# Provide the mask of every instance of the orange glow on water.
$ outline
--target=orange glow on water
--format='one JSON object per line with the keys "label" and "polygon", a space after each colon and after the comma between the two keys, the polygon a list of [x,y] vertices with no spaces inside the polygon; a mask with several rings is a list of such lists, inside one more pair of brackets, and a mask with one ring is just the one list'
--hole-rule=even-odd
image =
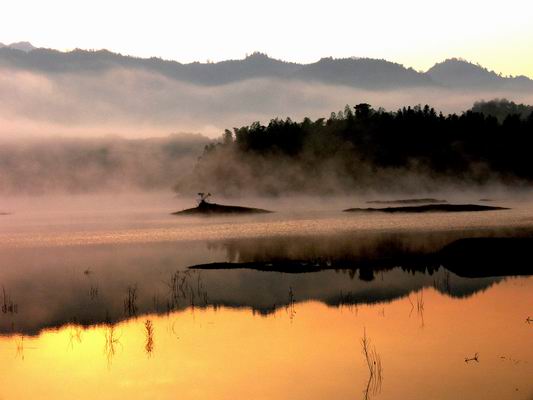
{"label": "orange glow on water", "polygon": [[[328,307],[318,302],[296,303],[293,309],[281,309],[267,316],[255,315],[248,310],[198,308],[165,316],[149,315],[112,326],[99,326],[83,329],[72,325],[44,332],[36,337],[4,337],[0,339],[0,375],[2,384],[0,394],[3,399],[87,399],[91,398],[110,399],[122,398],[143,399],[227,399],[242,398],[265,399],[350,399],[363,397],[369,374],[361,350],[361,340],[364,330],[381,357],[383,368],[383,382],[373,398],[386,399],[408,398],[416,399],[441,398],[479,398],[490,399],[521,398],[532,394],[533,352],[533,327],[524,321],[533,313],[533,278],[509,279],[467,299],[453,299],[429,289],[389,303],[339,308]],[[146,346],[149,336],[146,320],[151,320],[153,347]],[[479,353],[479,362],[465,362],[465,357],[471,357]]]}

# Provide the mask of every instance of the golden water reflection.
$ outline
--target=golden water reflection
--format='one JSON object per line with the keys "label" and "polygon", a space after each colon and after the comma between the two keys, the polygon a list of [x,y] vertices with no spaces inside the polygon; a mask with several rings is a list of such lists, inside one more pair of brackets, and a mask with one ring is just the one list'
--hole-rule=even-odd
{"label": "golden water reflection", "polygon": [[[527,317],[533,317],[533,277],[505,280],[486,290],[464,299],[451,298],[432,289],[427,289],[388,303],[331,308],[319,302],[296,303],[266,316],[253,313],[249,310],[225,308],[194,308],[161,316],[148,315],[113,325],[100,325],[85,329],[74,325],[46,331],[35,337],[17,335],[0,337],[0,399],[6,399],[290,399],[360,399],[366,397],[380,399],[530,399],[533,394],[533,324],[527,324]],[[362,341],[366,337],[381,362],[381,382],[369,392],[369,367],[363,354]],[[478,353],[478,361],[464,362]]]}

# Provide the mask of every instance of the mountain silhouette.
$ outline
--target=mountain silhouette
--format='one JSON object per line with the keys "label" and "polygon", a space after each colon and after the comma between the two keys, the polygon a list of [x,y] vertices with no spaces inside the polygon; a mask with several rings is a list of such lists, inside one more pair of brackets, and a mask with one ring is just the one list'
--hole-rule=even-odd
{"label": "mountain silhouette", "polygon": [[24,42],[20,42],[12,43],[8,45],[1,43],[0,44],[0,48],[9,48],[21,51],[28,52],[34,50],[35,48],[31,43],[23,41]]}
{"label": "mountain silhouette", "polygon": [[213,63],[194,62],[186,64],[154,57],[150,58],[141,58],[126,56],[106,50],[93,51],[77,49],[67,52],[50,49],[35,48],[28,42],[19,42],[8,46],[0,45],[0,66],[49,73],[67,72],[74,73],[96,73],[118,67],[136,69],[160,74],[179,81],[199,85],[220,85],[257,78],[276,78],[294,81],[315,82],[373,90],[424,87],[433,87],[457,89],[486,89],[533,90],[533,81],[525,76],[505,77],[478,65],[459,59],[450,59],[435,65],[426,72],[420,72],[386,60],[365,58],[324,58],[315,63],[301,64],[274,59],[257,52],[239,60],[230,60]]}
{"label": "mountain silhouette", "polygon": [[511,77],[504,77],[479,65],[474,64],[464,60],[453,58],[437,64],[427,71],[427,76],[434,82],[443,86],[454,88],[498,89],[507,89],[516,90],[533,89],[533,81],[525,76]]}
{"label": "mountain silhouette", "polygon": [[427,75],[416,71],[410,68],[406,68],[400,64],[394,63],[384,60],[360,58],[337,59],[331,58],[324,58],[314,64],[303,65],[295,74],[296,77],[308,81],[319,81],[324,83],[353,86],[368,89],[384,89],[402,87],[431,86],[435,85]]}

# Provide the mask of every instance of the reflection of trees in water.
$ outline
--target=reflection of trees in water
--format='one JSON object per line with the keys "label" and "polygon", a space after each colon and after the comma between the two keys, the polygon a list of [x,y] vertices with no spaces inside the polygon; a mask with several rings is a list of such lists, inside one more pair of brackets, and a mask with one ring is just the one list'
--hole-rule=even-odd
{"label": "reflection of trees in water", "polygon": [[341,290],[339,295],[337,307],[341,309],[346,309],[356,315],[358,315],[358,303],[356,299],[356,297],[351,291],[349,292],[344,292]]}
{"label": "reflection of trees in water", "polygon": [[[467,278],[484,278],[496,276],[515,275],[531,275],[530,250],[533,241],[530,230],[490,229],[477,229],[465,231],[417,232],[395,233],[350,233],[328,236],[280,238],[261,238],[233,239],[209,244],[209,248],[226,249],[226,261],[220,264],[243,264],[246,268],[257,269],[262,271],[303,272],[312,265],[315,270],[333,269],[337,271],[346,271],[353,280],[358,272],[359,279],[365,281],[373,281],[377,274],[399,267],[403,270],[413,274],[417,272],[432,275],[443,266],[456,275]],[[451,287],[445,275],[444,280],[435,283],[443,293],[451,293],[458,289]],[[528,262],[513,262],[512,267],[502,266],[514,252]]]}
{"label": "reflection of trees in water", "polygon": [[[450,292],[450,296],[466,297],[485,289],[505,278],[461,278],[454,274],[441,270],[432,277],[416,273],[412,279],[404,269],[397,268],[389,273],[383,270],[378,271],[373,282],[351,282],[347,275],[355,271],[344,270],[338,274],[333,271],[303,274],[256,273],[251,271],[180,270],[168,273],[167,277],[160,280],[148,280],[139,286],[117,278],[109,281],[101,281],[97,287],[93,281],[92,287],[97,294],[97,299],[90,299],[87,293],[89,285],[81,291],[75,291],[76,301],[70,298],[54,306],[59,307],[53,320],[38,320],[32,325],[32,315],[24,315],[24,322],[19,308],[18,314],[8,314],[14,323],[8,325],[8,318],[3,319],[2,331],[14,335],[18,333],[35,334],[44,327],[57,327],[72,323],[72,315],[76,315],[81,327],[102,323],[116,323],[122,320],[150,313],[162,314],[185,309],[211,307],[249,308],[254,313],[266,315],[287,307],[293,311],[297,301],[317,300],[327,305],[357,311],[357,305],[364,304],[388,303],[425,287],[435,287],[441,292]],[[289,285],[297,295],[288,298],[287,292]],[[10,298],[6,289],[6,304]],[[416,302],[412,293],[409,301]],[[0,287],[0,303],[2,300],[2,292]],[[24,304],[36,300],[28,299]],[[422,309],[418,314],[423,317]],[[102,292],[102,283],[106,289]]]}
{"label": "reflection of trees in water", "polygon": [[450,277],[451,275],[449,271],[445,270],[444,272],[444,276],[442,277],[436,277],[434,278],[433,287],[441,293],[452,294],[452,287]]}
{"label": "reflection of trees in water", "polygon": [[220,242],[208,242],[208,249],[225,249],[227,262],[252,263],[274,263],[284,261],[300,261],[320,265],[322,269],[348,270],[351,278],[355,277],[354,270],[359,270],[360,278],[364,280],[374,280],[374,273],[401,265],[405,265],[407,270],[426,272],[430,274],[436,270],[424,257],[439,250],[444,246],[460,237],[464,237],[464,233],[460,234],[445,232],[419,234],[415,233],[367,233],[363,234],[351,233],[320,237],[292,237],[290,241],[283,238],[261,238],[233,239]]}
{"label": "reflection of trees in water", "polygon": [[363,337],[361,339],[361,345],[363,356],[364,356],[369,373],[367,384],[363,392],[365,400],[367,400],[380,393],[383,380],[383,369],[380,356],[375,347],[371,342],[370,338],[366,334],[366,330],[365,328]]}

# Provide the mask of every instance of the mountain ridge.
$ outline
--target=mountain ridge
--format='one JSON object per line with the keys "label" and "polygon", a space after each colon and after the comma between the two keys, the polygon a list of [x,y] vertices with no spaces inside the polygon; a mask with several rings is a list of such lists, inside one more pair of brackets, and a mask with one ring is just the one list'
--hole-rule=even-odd
{"label": "mountain ridge", "polygon": [[36,48],[27,42],[19,42],[7,46],[0,44],[0,66],[49,73],[71,72],[94,73],[117,67],[139,69],[157,73],[176,80],[198,85],[213,86],[259,78],[273,78],[347,86],[371,90],[426,87],[434,87],[456,89],[505,89],[521,91],[533,89],[533,80],[525,76],[505,77],[481,66],[462,59],[453,58],[437,63],[426,72],[417,71],[401,64],[382,59],[366,58],[341,58],[325,57],[314,63],[302,64],[272,58],[263,53],[255,52],[242,59],[234,59],[217,62],[203,62],[182,63],[157,57],[143,58],[124,55],[106,50],[88,50],[76,49],[66,52],[52,49]]}
{"label": "mountain ridge", "polygon": [[3,43],[0,42],[0,48],[9,48],[26,52],[28,52],[37,49],[30,42],[24,41],[20,41],[22,42],[15,42],[7,45]]}

